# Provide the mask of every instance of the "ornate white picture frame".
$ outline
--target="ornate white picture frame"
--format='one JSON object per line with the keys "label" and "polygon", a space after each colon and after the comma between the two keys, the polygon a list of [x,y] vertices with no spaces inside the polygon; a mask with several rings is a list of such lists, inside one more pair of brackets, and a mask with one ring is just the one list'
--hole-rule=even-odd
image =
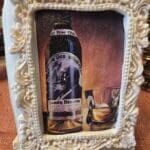
{"label": "ornate white picture frame", "polygon": [[[147,0],[6,0],[3,9],[3,20],[5,44],[7,67],[10,90],[10,95],[15,117],[18,135],[14,141],[13,145],[15,150],[22,149],[28,149],[58,150],[62,149],[67,150],[83,150],[88,149],[93,150],[97,150],[105,148],[114,148],[134,149],[136,144],[134,134],[134,126],[135,126],[138,113],[138,109],[136,105],[137,99],[143,79],[142,74],[143,68],[141,56],[143,48],[148,46],[148,37],[149,27],[147,23],[148,13],[150,6]],[[83,11],[98,11],[113,10],[124,15],[124,29],[125,33],[124,38],[124,55],[120,97],[119,111],[115,128],[97,132],[91,131],[87,131],[61,135],[49,135],[43,133],[43,126],[40,99],[40,89],[37,51],[35,30],[34,26],[35,22],[33,15],[38,10],[43,10],[46,9],[66,10]]]}

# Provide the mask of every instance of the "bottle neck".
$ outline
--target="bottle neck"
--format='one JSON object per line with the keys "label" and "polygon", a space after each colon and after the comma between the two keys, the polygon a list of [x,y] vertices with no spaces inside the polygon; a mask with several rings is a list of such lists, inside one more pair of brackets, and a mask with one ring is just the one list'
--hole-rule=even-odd
{"label": "bottle neck", "polygon": [[76,31],[73,31],[70,23],[58,22],[56,23],[54,23],[54,27],[50,34],[50,36],[66,35],[74,36],[77,37],[76,33],[74,32]]}
{"label": "bottle neck", "polygon": [[69,23],[61,22],[58,22],[54,23],[54,29],[68,29],[72,30],[71,24]]}

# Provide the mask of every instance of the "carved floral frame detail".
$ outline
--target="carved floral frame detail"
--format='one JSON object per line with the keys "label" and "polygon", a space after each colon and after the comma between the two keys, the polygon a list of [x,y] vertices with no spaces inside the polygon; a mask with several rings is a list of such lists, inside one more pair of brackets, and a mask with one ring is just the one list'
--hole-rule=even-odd
{"label": "carved floral frame detail", "polygon": [[[19,123],[19,129],[18,138],[14,142],[14,149],[38,149],[46,150],[50,149],[55,150],[65,149],[70,150],[84,150],[88,149],[93,150],[98,150],[104,148],[110,148],[112,147],[117,148],[134,149],[135,144],[134,129],[138,113],[138,109],[136,105],[137,97],[139,93],[141,85],[143,81],[142,73],[143,69],[141,56],[143,48],[148,46],[148,37],[149,27],[147,22],[148,16],[148,12],[150,7],[146,0],[11,0],[15,6],[15,12],[16,22],[13,26],[12,31],[12,37],[13,41],[10,50],[11,54],[18,54],[20,59],[16,60],[15,73],[15,82],[12,88],[16,95],[16,103],[18,108],[22,113],[16,118]],[[38,93],[36,73],[37,73],[36,64],[33,58],[32,36],[34,32],[33,26],[34,22],[33,16],[34,12],[42,9],[56,9],[82,11],[95,11],[114,10],[123,14],[127,17],[128,23],[128,27],[126,31],[124,54],[124,63],[123,67],[121,91],[119,110],[119,114],[117,119],[116,128],[97,132],[83,132],[56,136],[43,134],[42,128],[40,124],[40,110],[39,103],[40,99]]]}

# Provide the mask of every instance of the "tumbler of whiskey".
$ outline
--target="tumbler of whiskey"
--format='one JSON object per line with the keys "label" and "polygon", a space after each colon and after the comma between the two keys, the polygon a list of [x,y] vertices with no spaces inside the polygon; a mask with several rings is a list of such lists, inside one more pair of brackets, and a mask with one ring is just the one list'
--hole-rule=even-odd
{"label": "tumbler of whiskey", "polygon": [[90,127],[90,130],[94,131],[108,129],[113,127],[116,120],[117,111],[118,107],[120,91],[120,88],[118,87],[107,87],[102,92],[100,97],[101,97],[100,99],[96,99],[95,97],[99,92],[99,90],[98,89],[94,89],[85,91],[85,95],[88,102],[88,108],[89,108],[86,121],[87,121],[87,125],[88,123]]}

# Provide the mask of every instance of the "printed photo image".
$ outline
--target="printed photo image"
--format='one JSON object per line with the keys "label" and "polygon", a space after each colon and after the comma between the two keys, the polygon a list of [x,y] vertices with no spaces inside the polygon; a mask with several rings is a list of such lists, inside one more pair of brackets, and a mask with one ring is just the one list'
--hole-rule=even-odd
{"label": "printed photo image", "polygon": [[124,33],[123,18],[124,16],[117,12],[113,11],[99,11],[93,12],[53,10],[40,10],[35,13],[37,41],[41,91],[41,96],[45,133],[54,134],[63,134],[75,132],[90,131],[99,131],[114,128],[117,120],[121,86],[122,68],[124,59]]}

